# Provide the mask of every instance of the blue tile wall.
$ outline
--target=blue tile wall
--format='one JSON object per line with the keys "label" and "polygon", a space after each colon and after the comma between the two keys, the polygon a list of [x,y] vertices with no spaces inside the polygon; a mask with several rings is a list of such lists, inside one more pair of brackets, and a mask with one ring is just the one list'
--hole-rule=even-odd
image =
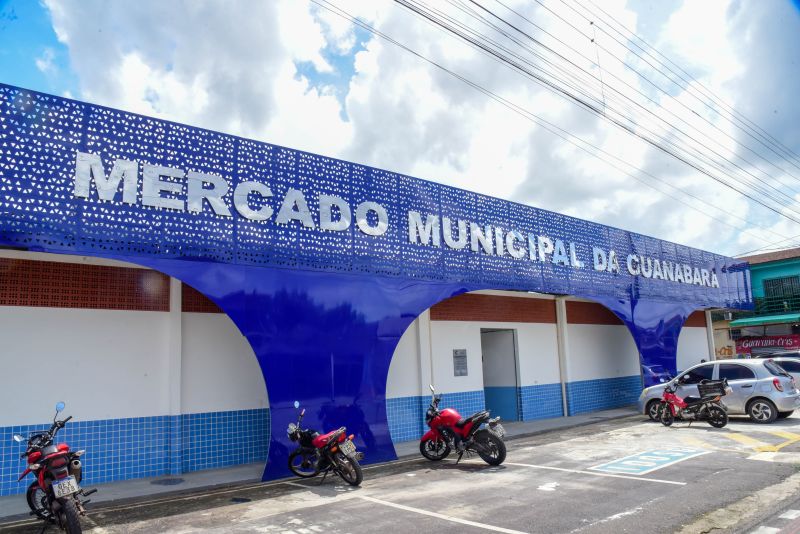
{"label": "blue tile wall", "polygon": [[428,406],[430,397],[410,396],[412,397],[386,398],[386,408],[390,434],[393,442],[402,442],[415,440],[419,440],[425,431],[424,416]]}
{"label": "blue tile wall", "polygon": [[270,413],[268,409],[253,409],[249,410],[191,414],[183,414],[181,427],[183,451],[181,469],[185,472],[243,464],[261,461],[266,461],[270,434]]}
{"label": "blue tile wall", "polygon": [[[424,420],[424,416],[430,402],[430,396],[411,396],[413,397],[386,398],[387,417],[392,440],[397,443],[406,441],[419,440],[427,430]],[[451,393],[443,393],[440,408],[455,408],[464,418],[485,408],[484,391],[475,391]]]}
{"label": "blue tile wall", "polygon": [[[467,417],[478,411],[485,409],[484,390],[473,391],[452,393],[446,393],[442,394],[442,400],[440,404],[440,408],[453,408],[460,413],[462,417]],[[426,401],[425,407],[427,408],[428,402]]]}
{"label": "blue tile wall", "polygon": [[562,392],[560,383],[526,386],[519,388],[520,411],[522,415],[522,420],[527,421],[546,418],[560,417],[564,416],[563,409]]}
{"label": "blue tile wall", "polygon": [[573,415],[588,412],[625,406],[636,403],[642,390],[642,381],[640,375],[624,377],[568,382],[566,388],[568,401],[569,415]]}
{"label": "blue tile wall", "polygon": [[[120,480],[164,475],[215,467],[266,460],[269,440],[269,409],[225,412],[86,421],[71,421],[59,432],[56,442],[67,442],[73,450],[85,449],[83,474],[85,486]],[[33,480],[30,475],[18,483],[17,478],[25,468],[25,460],[18,458],[26,445],[12,441],[13,434],[18,433],[26,436],[31,432],[48,430],[51,424],[0,427],[0,496],[23,493]]]}

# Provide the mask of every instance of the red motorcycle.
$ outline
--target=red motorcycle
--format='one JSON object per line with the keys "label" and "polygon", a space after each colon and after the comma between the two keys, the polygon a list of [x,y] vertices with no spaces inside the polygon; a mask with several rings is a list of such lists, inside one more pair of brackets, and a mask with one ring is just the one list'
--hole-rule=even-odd
{"label": "red motorcycle", "polygon": [[[79,534],[83,531],[78,517],[85,514],[84,506],[89,500],[82,501],[78,496],[89,496],[98,490],[83,491],[79,484],[82,478],[82,468],[80,457],[86,452],[83,450],[72,452],[66,443],[54,444],[55,435],[73,416],[57,422],[56,418],[66,405],[60,401],[56,406],[56,415],[49,431],[32,433],[27,439],[27,450],[19,457],[27,459],[27,467],[18,480],[21,480],[31,472],[38,479],[30,485],[26,494],[27,502],[31,510],[31,514],[49,523],[56,524],[69,534]],[[18,442],[26,442],[26,437],[16,434],[12,437]]]}
{"label": "red motorcycle", "polygon": [[[322,483],[329,472],[333,471],[349,484],[358,487],[364,478],[358,460],[363,459],[363,453],[357,451],[353,441],[354,435],[347,436],[345,426],[321,436],[316,430],[302,429],[300,425],[306,409],[301,409],[297,423],[289,423],[287,433],[290,440],[299,443],[299,447],[290,454],[288,460],[288,467],[296,475],[303,478],[308,478],[316,476],[320,473],[324,473]],[[294,407],[299,409],[299,403],[295,400]]]}
{"label": "red motorcycle", "polygon": [[[438,461],[447,457],[453,449],[457,451],[459,461],[465,452],[469,454],[476,453],[490,465],[500,465],[506,458],[506,447],[503,439],[505,432],[497,417],[492,419],[488,410],[479,411],[464,420],[455,409],[449,408],[439,410],[440,396],[435,395],[435,389],[431,384],[432,399],[424,420],[431,429],[421,437],[420,452],[426,458],[433,461]],[[485,422],[487,427],[481,428]]]}
{"label": "red motorcycle", "polygon": [[697,386],[700,397],[694,397],[688,396],[684,398],[677,396],[677,387],[686,381],[687,374],[666,384],[662,394],[662,401],[658,411],[658,418],[664,426],[671,426],[675,418],[692,421],[706,421],[715,428],[722,428],[728,424],[728,415],[721,402],[721,398],[730,390],[726,380],[713,381],[703,380]]}

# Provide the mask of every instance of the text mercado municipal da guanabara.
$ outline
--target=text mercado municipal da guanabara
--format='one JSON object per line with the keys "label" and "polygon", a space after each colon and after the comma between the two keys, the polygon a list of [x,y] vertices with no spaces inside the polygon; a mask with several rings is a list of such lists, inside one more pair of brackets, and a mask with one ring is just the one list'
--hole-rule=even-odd
{"label": "text mercado municipal da guanabara", "polygon": [[[446,247],[457,250],[469,247],[473,252],[555,264],[578,269],[585,268],[586,263],[578,258],[576,243],[544,235],[539,235],[456,219],[408,210],[408,242],[433,247]],[[275,214],[274,223],[287,225],[295,221],[307,228],[338,232],[349,230],[352,218],[351,208],[345,200],[335,195],[318,194],[319,213],[317,225],[303,192],[290,187],[282,200],[273,207],[269,200],[275,197],[267,184],[255,181],[240,181],[233,190],[233,207],[240,216],[251,221],[269,221]],[[217,217],[232,217],[231,209],[223,199],[231,187],[222,176],[142,163],[141,205],[200,214],[206,201]],[[77,152],[73,196],[89,199],[92,183],[100,200],[116,202],[122,181],[122,203],[136,205],[140,197],[139,162],[131,160],[116,159],[108,175],[100,157],[96,154]],[[630,275],[714,288],[720,287],[717,274],[712,270],[635,254],[628,254],[622,263]],[[381,236],[387,233],[390,221],[386,209],[376,202],[363,201],[355,209],[356,228],[369,236]],[[592,263],[593,270],[620,273],[620,259],[615,251],[592,247]],[[261,197],[257,203],[253,197]]]}

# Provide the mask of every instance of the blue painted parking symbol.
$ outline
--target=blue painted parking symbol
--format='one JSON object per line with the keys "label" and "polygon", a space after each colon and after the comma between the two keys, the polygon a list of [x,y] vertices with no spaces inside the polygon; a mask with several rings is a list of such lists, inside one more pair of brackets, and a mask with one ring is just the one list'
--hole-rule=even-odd
{"label": "blue painted parking symbol", "polygon": [[612,473],[621,473],[633,475],[643,475],[693,457],[699,456],[711,452],[703,449],[678,447],[671,447],[642,452],[589,468],[590,470],[607,472]]}

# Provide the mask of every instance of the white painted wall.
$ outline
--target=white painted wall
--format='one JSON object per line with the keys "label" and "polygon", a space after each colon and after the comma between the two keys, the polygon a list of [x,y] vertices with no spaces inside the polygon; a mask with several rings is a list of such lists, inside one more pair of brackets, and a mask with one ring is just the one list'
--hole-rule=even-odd
{"label": "white painted wall", "polygon": [[684,327],[681,331],[678,342],[677,361],[677,371],[686,370],[690,366],[699,363],[702,358],[709,362],[712,358],[710,358],[706,327]]}
{"label": "white painted wall", "polygon": [[568,342],[567,365],[567,381],[574,381],[620,377],[625,376],[640,375],[639,354],[631,334],[624,325],[600,325],[568,324],[567,329]]}
{"label": "white painted wall", "polygon": [[421,375],[419,351],[419,336],[420,320],[414,320],[402,336],[394,353],[389,369],[386,394],[388,398],[394,398],[425,395],[421,389]]}
{"label": "white painted wall", "polygon": [[515,336],[514,331],[505,329],[481,333],[482,349],[482,364],[484,383],[484,387],[517,387],[517,382]]}
{"label": "white painted wall", "polygon": [[[443,393],[461,392],[482,390],[484,386],[481,357],[481,341],[480,330],[482,323],[454,321],[431,321],[431,340],[433,364],[432,378],[437,391]],[[467,360],[468,376],[454,376],[453,357],[453,349],[467,349]]]}
{"label": "white painted wall", "polygon": [[181,409],[183,413],[194,413],[251,409],[268,407],[268,399],[262,372],[252,349],[247,341],[227,315],[216,313],[182,313],[182,362]]}
{"label": "white painted wall", "polygon": [[166,312],[148,312],[26,307],[0,307],[0,369],[0,426],[6,426],[47,422],[52,419],[56,402],[63,400],[66,404],[65,415],[73,415],[75,420],[91,420],[148,416],[166,414],[169,410],[167,352],[169,334]]}
{"label": "white painted wall", "polygon": [[[419,336],[420,321],[416,320],[403,335],[391,362],[387,386],[387,398],[427,395],[427,384],[422,383],[420,365],[432,366],[434,382],[439,392],[456,392],[481,390],[484,386],[482,359],[481,329],[510,329],[516,331],[520,382],[523,386],[555,383],[559,383],[558,350],[555,324],[526,323],[437,321],[430,322],[431,334],[430,343],[434,357],[432,364],[425,354],[421,359],[419,340],[424,338],[427,353],[427,336]],[[452,350],[462,348],[467,349],[468,363],[468,377],[453,377]]]}
{"label": "white painted wall", "polygon": [[555,324],[538,323],[516,324],[518,342],[520,382],[522,386],[559,383],[558,348],[557,329]]}

